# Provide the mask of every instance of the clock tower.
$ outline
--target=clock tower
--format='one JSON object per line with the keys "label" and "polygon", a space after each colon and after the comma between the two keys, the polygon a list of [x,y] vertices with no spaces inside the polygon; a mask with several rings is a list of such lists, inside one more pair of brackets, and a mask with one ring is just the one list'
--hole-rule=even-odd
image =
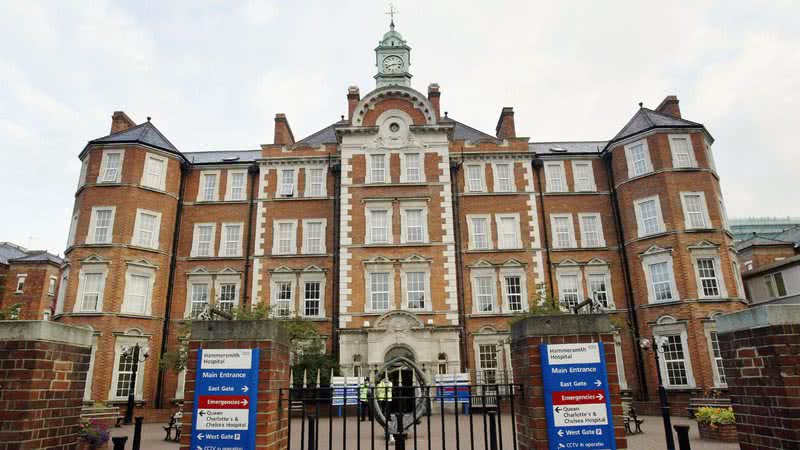
{"label": "clock tower", "polygon": [[410,87],[410,80],[412,76],[408,70],[410,63],[410,48],[399,32],[395,31],[395,26],[392,19],[389,31],[385,33],[375,50],[376,54],[376,65],[378,72],[375,76],[377,87],[391,86],[397,85]]}

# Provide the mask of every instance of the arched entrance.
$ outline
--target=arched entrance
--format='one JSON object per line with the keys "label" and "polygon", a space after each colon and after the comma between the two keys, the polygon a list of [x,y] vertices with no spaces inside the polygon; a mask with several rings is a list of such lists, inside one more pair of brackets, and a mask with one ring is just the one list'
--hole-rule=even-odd
{"label": "arched entrance", "polygon": [[[389,379],[394,387],[393,392],[393,401],[394,405],[393,412],[413,413],[415,407],[414,382],[414,373],[412,369],[408,367],[403,367],[391,371],[387,374]],[[390,348],[386,353],[383,361],[387,363],[398,357],[403,357],[415,363],[416,359],[413,350],[407,346],[398,344]]]}

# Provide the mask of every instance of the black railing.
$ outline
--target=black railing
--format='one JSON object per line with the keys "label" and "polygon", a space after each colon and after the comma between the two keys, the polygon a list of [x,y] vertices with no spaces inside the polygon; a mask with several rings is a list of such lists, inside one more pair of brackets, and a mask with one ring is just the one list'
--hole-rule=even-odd
{"label": "black railing", "polygon": [[280,389],[280,408],[282,414],[288,414],[288,450],[388,450],[390,446],[397,450],[517,450],[517,426],[514,414],[523,394],[521,384],[483,384],[467,385],[409,386],[352,388],[348,394],[343,387],[313,387]]}

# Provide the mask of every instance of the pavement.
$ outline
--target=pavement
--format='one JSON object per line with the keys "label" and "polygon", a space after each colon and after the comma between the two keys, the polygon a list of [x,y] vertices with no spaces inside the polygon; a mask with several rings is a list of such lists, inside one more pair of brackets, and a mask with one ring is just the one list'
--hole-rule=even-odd
{"label": "pavement", "polygon": [[[456,448],[456,438],[461,449],[484,449],[484,437],[488,428],[484,428],[482,414],[473,415],[471,423],[469,416],[447,414],[431,416],[430,432],[425,418],[417,427],[416,432],[417,449],[428,449],[429,440],[432,449],[450,448]],[[334,417],[332,431],[327,417],[319,418],[319,450],[331,449],[358,450],[360,440],[360,448],[370,449],[373,441],[370,422],[360,422],[351,416],[346,422],[342,419]],[[639,416],[645,419],[642,428],[645,433],[628,436],[628,448],[632,450],[658,450],[666,448],[661,416]],[[160,423],[143,425],[141,445],[141,450],[178,450],[179,443],[163,441],[165,434]],[[739,444],[701,440],[695,422],[685,418],[672,418],[673,425],[690,425],[691,450],[739,450]],[[305,439],[301,448],[301,432],[308,433],[307,424],[297,418],[292,420],[290,450],[305,450],[307,443]],[[498,427],[503,440],[501,448],[514,449],[510,415],[503,415]],[[129,436],[125,449],[132,449],[133,425],[112,429],[112,436]],[[385,444],[380,426],[376,422],[374,435],[375,449],[395,448]],[[413,449],[414,427],[409,430],[407,449]],[[470,435],[475,436],[474,447],[470,446]],[[333,445],[329,448],[329,439]]]}

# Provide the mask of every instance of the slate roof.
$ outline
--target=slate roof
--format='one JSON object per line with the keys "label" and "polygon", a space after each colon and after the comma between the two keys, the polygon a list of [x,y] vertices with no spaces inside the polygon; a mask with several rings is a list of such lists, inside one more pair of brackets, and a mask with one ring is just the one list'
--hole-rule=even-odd
{"label": "slate roof", "polygon": [[637,112],[630,120],[610,142],[617,141],[651,129],[660,128],[694,128],[703,127],[703,125],[698,123],[657,112],[647,108],[641,107]]}
{"label": "slate roof", "polygon": [[125,130],[92,140],[88,144],[129,143],[140,143],[176,154],[181,155],[180,151],[155,127],[152,123],[148,121]]}
{"label": "slate roof", "polygon": [[783,245],[792,245],[795,243],[786,240],[769,238],[757,235],[742,241],[736,244],[736,250],[740,251],[753,246]]}
{"label": "slate roof", "polygon": [[26,249],[7,242],[0,242],[0,263],[8,265],[9,260],[21,257],[27,255]]}
{"label": "slate roof", "polygon": [[188,152],[182,153],[190,163],[195,164],[231,163],[242,163],[253,162],[262,156],[261,150],[229,150],[225,151],[214,151]]}
{"label": "slate roof", "polygon": [[51,262],[60,265],[63,261],[61,258],[46,251],[40,250],[28,250],[24,248],[8,242],[0,242],[0,264],[8,265],[11,262]]}
{"label": "slate roof", "polygon": [[295,142],[294,146],[301,146],[318,147],[323,144],[330,143],[337,143],[337,139],[335,130],[337,126],[342,126],[348,123],[345,121],[338,121],[304,138],[299,141]]}
{"label": "slate roof", "polygon": [[591,153],[598,154],[608,143],[608,141],[573,141],[571,142],[533,142],[529,144],[530,151],[540,154],[553,154],[576,153]]}
{"label": "slate roof", "polygon": [[794,243],[795,245],[800,246],[800,225],[788,229],[775,236],[775,239]]}
{"label": "slate roof", "polygon": [[45,251],[32,251],[26,256],[19,258],[15,258],[9,261],[14,262],[51,262],[60,265],[63,261],[63,259],[57,256]]}
{"label": "slate roof", "polygon": [[448,117],[447,119],[453,120],[454,124],[453,139],[464,140],[471,142],[476,142],[480,140],[488,140],[498,142],[500,141],[494,136],[488,134]]}

